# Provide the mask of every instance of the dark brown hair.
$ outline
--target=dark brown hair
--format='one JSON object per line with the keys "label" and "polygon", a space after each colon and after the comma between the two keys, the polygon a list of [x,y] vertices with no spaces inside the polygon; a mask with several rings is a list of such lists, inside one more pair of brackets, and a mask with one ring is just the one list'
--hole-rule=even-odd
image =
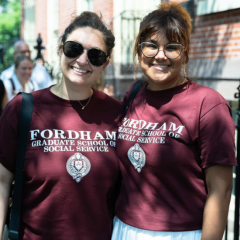
{"label": "dark brown hair", "polygon": [[189,53],[190,37],[192,27],[191,24],[191,18],[187,11],[178,3],[174,2],[170,2],[168,3],[164,3],[159,5],[158,9],[150,13],[144,17],[141,23],[138,35],[136,39],[134,50],[134,58],[136,55],[140,55],[139,49],[139,45],[141,42],[154,35],[163,33],[167,38],[171,42],[179,42],[183,44],[185,51],[185,64],[187,64],[189,59],[188,56]]}
{"label": "dark brown hair", "polygon": [[75,30],[79,28],[90,27],[94,29],[99,30],[102,34],[103,35],[107,50],[107,55],[110,56],[113,48],[115,44],[115,38],[111,31],[112,30],[107,29],[107,28],[102,20],[101,15],[100,17],[95,13],[87,11],[86,11],[84,12],[83,12],[72,21],[69,26],[65,29],[64,33],[61,38],[61,43],[64,43],[69,35],[70,34]]}

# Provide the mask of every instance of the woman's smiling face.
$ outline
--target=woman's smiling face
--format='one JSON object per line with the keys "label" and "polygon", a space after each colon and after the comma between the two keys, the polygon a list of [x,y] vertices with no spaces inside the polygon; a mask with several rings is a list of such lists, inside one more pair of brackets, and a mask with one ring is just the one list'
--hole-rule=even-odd
{"label": "woman's smiling face", "polygon": [[94,29],[90,27],[82,27],[84,28],[79,28],[73,31],[68,37],[65,41],[73,41],[81,43],[84,48],[84,52],[79,56],[73,59],[66,57],[60,48],[60,64],[64,79],[67,85],[72,83],[80,85],[91,86],[93,82],[97,79],[100,73],[104,70],[108,63],[108,62],[99,67],[93,66],[89,61],[87,54],[88,49],[93,48],[98,48],[106,53],[107,51],[106,45],[104,41],[102,33],[98,30]]}
{"label": "woman's smiling face", "polygon": [[158,53],[155,57],[149,58],[144,56],[140,50],[139,60],[141,68],[144,74],[148,80],[148,88],[153,91],[162,90],[174,87],[180,85],[184,81],[184,77],[180,75],[181,71],[182,64],[184,63],[184,51],[182,51],[179,57],[175,59],[168,59],[165,55],[163,51],[164,46],[170,42],[168,40],[164,34],[154,35],[149,38],[150,39],[143,41],[145,42],[150,40],[158,45],[159,49]]}
{"label": "woman's smiling face", "polygon": [[29,79],[30,81],[31,73],[32,75],[33,65],[32,61],[25,59],[19,63],[18,67],[15,67],[15,72],[17,77],[20,82],[25,84]]}

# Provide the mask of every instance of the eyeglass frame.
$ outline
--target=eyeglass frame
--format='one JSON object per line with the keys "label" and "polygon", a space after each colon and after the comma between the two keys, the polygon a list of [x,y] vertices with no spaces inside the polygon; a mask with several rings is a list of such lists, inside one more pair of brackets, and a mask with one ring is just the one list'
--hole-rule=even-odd
{"label": "eyeglass frame", "polygon": [[[75,57],[71,58],[65,55],[63,48],[64,45],[68,42],[72,42],[80,44],[83,48],[83,50],[86,49],[87,51],[88,54],[88,51],[92,49],[96,49],[102,51],[106,56],[107,57],[106,60],[101,66],[104,65],[108,60],[109,62],[110,56],[107,54],[102,50],[98,48],[94,47],[87,49],[88,48],[84,48],[84,46],[80,43],[76,41],[65,41],[65,42],[60,44],[60,46],[62,49],[65,56],[71,59],[77,58],[82,55],[83,52],[79,55]],[[92,64],[90,60],[89,60],[92,65],[94,66],[96,66]]]}
{"label": "eyeglass frame", "polygon": [[[163,48],[163,50],[160,50],[160,46],[159,46],[155,43],[149,41],[147,42],[141,42],[139,45],[142,53],[145,57],[149,58],[153,58],[160,52],[158,51],[163,51],[164,55],[169,59],[176,59],[181,55],[182,51],[184,48],[182,43],[176,42],[170,42],[166,44]],[[171,58],[167,57],[164,50],[167,45],[171,45],[169,44],[176,44],[181,46],[181,49],[179,55],[175,58]],[[155,55],[150,57],[145,55],[143,52],[141,44],[143,43],[150,43],[156,45],[158,50],[156,54]]]}

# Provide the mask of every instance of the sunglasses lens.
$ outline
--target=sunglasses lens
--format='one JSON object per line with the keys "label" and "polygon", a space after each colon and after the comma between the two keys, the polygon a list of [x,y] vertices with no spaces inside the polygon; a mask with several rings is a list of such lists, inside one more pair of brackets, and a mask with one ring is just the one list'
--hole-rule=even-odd
{"label": "sunglasses lens", "polygon": [[63,45],[63,51],[65,55],[69,58],[75,58],[79,56],[83,53],[83,46],[80,44],[76,42],[68,41]]}
{"label": "sunglasses lens", "polygon": [[105,53],[102,51],[101,50],[92,48],[88,52],[88,57],[92,65],[97,66],[101,66],[107,61],[107,57]]}

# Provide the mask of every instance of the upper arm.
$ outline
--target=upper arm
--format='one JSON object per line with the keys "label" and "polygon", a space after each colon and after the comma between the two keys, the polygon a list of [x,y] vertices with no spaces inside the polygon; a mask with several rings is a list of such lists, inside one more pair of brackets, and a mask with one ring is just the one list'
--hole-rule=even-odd
{"label": "upper arm", "polygon": [[6,184],[11,184],[13,180],[14,176],[15,175],[11,172],[0,163],[0,182]]}
{"label": "upper arm", "polygon": [[211,192],[228,193],[232,191],[232,172],[233,167],[232,166],[222,165],[217,164],[205,169],[205,176],[208,192],[208,193]]}

